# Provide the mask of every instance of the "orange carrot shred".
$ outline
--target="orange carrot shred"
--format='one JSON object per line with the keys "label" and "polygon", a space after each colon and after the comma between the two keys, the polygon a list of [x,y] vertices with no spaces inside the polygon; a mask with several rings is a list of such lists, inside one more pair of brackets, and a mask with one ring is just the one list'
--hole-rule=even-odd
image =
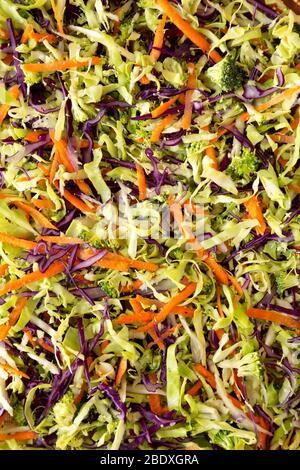
{"label": "orange carrot shred", "polygon": [[257,219],[259,223],[259,225],[255,227],[256,233],[260,235],[264,234],[267,227],[259,200],[256,195],[253,195],[248,201],[244,202],[246,209],[250,219]]}
{"label": "orange carrot shred", "polygon": [[34,272],[27,274],[20,278],[16,280],[10,281],[5,284],[0,289],[0,296],[5,294],[21,288],[35,282],[48,278],[55,276],[58,274],[63,272],[65,268],[64,264],[61,262],[57,262],[52,264],[52,266],[43,273],[39,271]]}
{"label": "orange carrot shred", "polygon": [[280,312],[270,310],[266,310],[257,308],[249,308],[247,311],[247,315],[251,318],[259,319],[274,322],[278,324],[286,326],[289,328],[298,329],[300,330],[300,321],[296,319],[289,315],[284,314]]}
{"label": "orange carrot shred", "polygon": [[30,377],[22,371],[7,364],[0,363],[0,368],[6,371],[8,374],[17,375],[24,378],[29,379]]}
{"label": "orange carrot shred", "polygon": [[169,115],[167,116],[159,122],[153,131],[151,137],[151,142],[155,143],[159,141],[162,133],[166,127],[170,124],[175,120],[175,116],[173,115]]}
{"label": "orange carrot shred", "polygon": [[157,4],[161,7],[163,11],[171,20],[177,27],[180,30],[196,45],[205,52],[215,61],[213,62],[218,62],[222,60],[222,58],[218,52],[214,50],[211,51],[211,46],[207,40],[202,34],[192,27],[190,23],[183,19],[174,7],[170,3],[168,0],[157,0]]}
{"label": "orange carrot shred", "polygon": [[46,228],[52,229],[56,229],[56,227],[40,212],[36,209],[25,203],[21,201],[13,201],[13,204],[21,209],[26,213],[35,219],[40,223],[40,225]]}
{"label": "orange carrot shred", "polygon": [[17,441],[23,441],[37,439],[38,437],[36,433],[31,431],[19,431],[21,432],[10,433],[12,434],[4,433],[0,433],[0,441],[4,441],[13,439]]}
{"label": "orange carrot shred", "polygon": [[127,359],[123,357],[120,360],[120,361],[116,377],[115,382],[115,386],[118,387],[120,386],[121,381],[123,377],[126,372],[127,368]]}
{"label": "orange carrot shred", "polygon": [[36,247],[36,243],[28,240],[17,238],[13,236],[3,233],[0,232],[0,242],[6,243],[16,247],[24,248],[25,249],[30,250]]}
{"label": "orange carrot shred", "polygon": [[55,0],[50,0],[51,5],[54,15],[56,22],[57,22],[58,30],[60,34],[64,34],[63,24],[63,20],[62,18],[59,10],[56,3],[55,4]]}
{"label": "orange carrot shred", "polygon": [[5,275],[8,268],[8,264],[6,263],[5,263],[1,265],[0,268],[0,277],[6,276]]}
{"label": "orange carrot shred", "polygon": [[88,59],[76,60],[68,59],[59,61],[55,61],[46,63],[27,63],[22,66],[24,71],[36,73],[43,73],[59,71],[63,71],[68,69],[75,68],[85,67],[93,65],[97,65],[100,63],[100,59],[97,57],[92,57]]}
{"label": "orange carrot shred", "polygon": [[139,199],[140,201],[144,201],[146,197],[147,188],[146,181],[145,173],[143,167],[137,163],[136,162],[137,179],[138,183],[139,195]]}
{"label": "orange carrot shred", "polygon": [[138,329],[137,331],[147,331],[152,328],[157,324],[165,320],[169,314],[173,312],[174,309],[191,295],[196,291],[197,284],[192,282],[179,293],[173,297],[165,304],[157,315],[156,315],[154,320],[149,323],[145,326]]}
{"label": "orange carrot shred", "polygon": [[[26,305],[28,300],[26,297],[22,297],[17,300],[16,304],[9,317],[8,321],[6,325],[1,325],[0,330],[0,340],[2,341],[6,338],[9,333],[10,329],[16,324],[22,312],[22,311]],[[10,281],[13,282],[17,282],[15,281]],[[3,288],[0,290],[3,291]]]}
{"label": "orange carrot shred", "polygon": [[185,96],[185,105],[182,123],[182,128],[186,130],[190,128],[192,117],[193,106],[192,99],[194,90],[197,86],[197,82],[195,72],[195,65],[192,63],[188,63],[188,69],[189,75],[187,85],[188,90],[186,91]]}
{"label": "orange carrot shred", "polygon": [[161,50],[163,46],[164,40],[164,30],[167,19],[167,15],[164,14],[160,21],[159,20],[158,26],[155,33],[152,48],[150,53],[150,57],[156,62],[157,62],[161,54]]}
{"label": "orange carrot shred", "polygon": [[176,95],[168,100],[168,101],[163,103],[153,110],[151,113],[152,118],[157,118],[161,116],[164,113],[175,103],[178,98],[179,95]]}

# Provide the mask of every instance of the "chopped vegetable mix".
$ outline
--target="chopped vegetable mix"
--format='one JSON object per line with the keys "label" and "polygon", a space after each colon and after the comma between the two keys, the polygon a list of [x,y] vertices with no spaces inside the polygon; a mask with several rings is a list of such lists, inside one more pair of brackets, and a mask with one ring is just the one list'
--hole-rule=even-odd
{"label": "chopped vegetable mix", "polygon": [[280,1],[138,0],[0,0],[0,450],[160,449],[299,450],[300,356],[299,252],[300,248],[300,19]]}

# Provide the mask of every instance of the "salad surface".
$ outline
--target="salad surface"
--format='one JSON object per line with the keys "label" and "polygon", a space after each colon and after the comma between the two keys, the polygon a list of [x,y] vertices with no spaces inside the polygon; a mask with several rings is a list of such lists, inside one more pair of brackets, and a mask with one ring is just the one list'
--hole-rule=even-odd
{"label": "salad surface", "polygon": [[300,308],[299,304],[300,150],[300,19],[280,1],[141,0],[137,1],[73,0],[0,0],[0,449],[159,449],[294,450],[300,448]]}

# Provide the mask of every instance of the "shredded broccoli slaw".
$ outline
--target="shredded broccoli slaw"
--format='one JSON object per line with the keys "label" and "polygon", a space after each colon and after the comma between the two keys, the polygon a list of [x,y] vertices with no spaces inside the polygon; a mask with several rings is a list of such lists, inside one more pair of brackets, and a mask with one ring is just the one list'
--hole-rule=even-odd
{"label": "shredded broccoli slaw", "polygon": [[299,302],[300,194],[300,19],[280,1],[140,0],[0,0],[0,450],[36,449],[71,450],[91,449],[292,450],[300,449],[300,307]]}

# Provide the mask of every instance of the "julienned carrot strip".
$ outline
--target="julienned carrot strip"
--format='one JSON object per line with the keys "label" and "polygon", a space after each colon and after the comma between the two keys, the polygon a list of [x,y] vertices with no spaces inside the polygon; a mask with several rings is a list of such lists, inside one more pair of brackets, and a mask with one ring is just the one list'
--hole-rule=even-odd
{"label": "julienned carrot strip", "polygon": [[182,128],[186,130],[190,128],[192,119],[193,104],[192,100],[194,89],[195,89],[197,85],[197,81],[195,71],[195,66],[193,63],[189,63],[188,66],[188,71],[189,75],[187,83],[187,87],[188,89],[185,94],[185,104],[183,117],[182,122]]}
{"label": "julienned carrot strip", "polygon": [[[63,197],[75,207],[84,213],[87,212],[95,212],[96,208],[91,208],[88,206],[78,198],[70,193],[69,191],[65,189],[64,192]],[[43,172],[46,177],[49,177],[49,170],[43,165],[39,163],[38,166],[42,172]],[[58,182],[54,182],[55,189],[59,189],[59,184]]]}
{"label": "julienned carrot strip", "polygon": [[[6,117],[11,107],[11,105],[5,103],[0,106],[0,126]],[[17,85],[13,85],[8,92],[10,94],[12,98],[17,99],[19,95],[19,86]]]}
{"label": "julienned carrot strip", "polygon": [[36,439],[38,438],[37,434],[31,431],[19,431],[21,432],[10,433],[12,434],[4,433],[0,433],[0,441],[12,440],[13,439],[17,441],[23,441]]}
{"label": "julienned carrot strip", "polygon": [[[152,338],[153,340],[162,351],[166,350],[165,349],[165,345],[163,341],[159,338],[154,328],[150,328],[152,329],[149,329],[148,333]],[[149,346],[150,348],[150,345]]]}
{"label": "julienned carrot strip", "polygon": [[151,142],[155,143],[159,141],[162,133],[165,128],[172,122],[175,120],[175,116],[174,115],[171,115],[167,116],[159,122],[159,123],[155,128],[152,133],[151,138]]}
{"label": "julienned carrot strip", "polygon": [[139,194],[139,199],[140,201],[144,201],[146,197],[147,188],[146,181],[145,173],[143,167],[137,163],[136,164],[137,180],[138,184]]}
{"label": "julienned carrot strip", "polygon": [[[55,133],[52,128],[49,133],[51,139],[56,148],[56,151],[51,165],[50,172],[49,180],[52,185],[53,183],[58,162],[62,163],[65,167],[68,172],[72,172],[77,171],[73,164],[69,156],[68,148],[67,143],[63,138],[59,140],[55,139]],[[83,193],[87,195],[91,195],[92,193],[90,188],[86,182],[82,180],[75,180],[75,182],[79,188]]]}
{"label": "julienned carrot strip", "polygon": [[229,281],[228,276],[226,272],[217,262],[211,255],[207,254],[198,241],[194,236],[189,228],[183,225],[183,218],[180,204],[171,200],[170,199],[169,204],[170,210],[182,233],[189,241],[191,243],[197,254],[210,268],[218,281],[223,284],[228,285]]}
{"label": "julienned carrot strip", "polygon": [[219,167],[217,157],[217,153],[214,147],[210,146],[205,151],[207,157],[209,158],[210,162],[210,167],[215,168],[213,169],[219,170]]}
{"label": "julienned carrot strip", "polygon": [[29,341],[33,348],[35,348],[37,344],[37,341],[34,340],[32,333],[30,330],[25,328],[26,329],[23,329],[24,332],[28,338]]}
{"label": "julienned carrot strip", "polygon": [[229,281],[228,275],[221,265],[210,255],[209,255],[203,260],[207,266],[209,266],[217,280],[221,283],[227,285],[228,285]]}
{"label": "julienned carrot strip", "polygon": [[[64,199],[65,199],[82,212],[84,213],[87,212],[92,213],[96,211],[96,207],[92,208],[88,206],[82,201],[67,190],[65,188],[63,195]],[[59,184],[57,182],[54,184],[57,189],[59,188]]]}
{"label": "julienned carrot strip", "polygon": [[295,142],[295,137],[293,136],[289,136],[280,133],[276,134],[270,135],[271,140],[272,140],[277,143],[294,144]]}
{"label": "julienned carrot strip", "polygon": [[3,277],[6,273],[8,266],[8,265],[9,264],[5,263],[1,265],[0,268],[0,277]]}
{"label": "julienned carrot strip", "polygon": [[22,311],[26,304],[28,300],[26,297],[22,297],[17,300],[16,304],[9,317],[7,324],[0,327],[0,340],[2,341],[6,338],[9,333],[10,329],[16,324],[22,312]]}
{"label": "julienned carrot strip", "polygon": [[[150,408],[152,412],[153,413],[159,416],[160,416],[169,411],[167,407],[162,407],[161,404],[161,398],[159,394],[149,394],[149,400]],[[153,372],[149,374],[149,378],[152,384],[156,384],[157,382],[157,378],[156,374]]]}
{"label": "julienned carrot strip", "polygon": [[275,105],[280,103],[294,94],[300,91],[300,86],[296,86],[294,87],[288,88],[281,93],[282,94],[277,95],[270,100],[266,102],[259,105],[255,108],[257,112],[262,112],[271,107]]}
{"label": "julienned carrot strip", "polygon": [[79,393],[74,396],[73,403],[77,406],[81,401],[87,389],[87,384],[85,383],[83,383],[80,389]]}
{"label": "julienned carrot strip", "polygon": [[118,387],[119,387],[120,384],[123,377],[126,372],[127,368],[127,359],[123,357],[120,360],[120,361],[116,377],[115,382],[115,386]]}
{"label": "julienned carrot strip", "polygon": [[37,130],[33,130],[35,131],[29,131],[25,137],[23,138],[27,141],[33,143],[38,142],[40,137],[41,136],[45,134],[45,132]]}
{"label": "julienned carrot strip", "polygon": [[145,326],[138,329],[137,331],[148,331],[153,328],[156,324],[160,323],[166,319],[169,314],[173,312],[175,308],[185,300],[191,295],[193,294],[196,289],[197,285],[196,283],[192,282],[179,293],[176,295],[168,302],[161,308],[160,312],[156,315],[154,320],[149,323]]}
{"label": "julienned carrot strip", "polygon": [[12,86],[9,90],[9,94],[10,94],[12,98],[16,99],[18,98],[20,93],[19,90],[19,86],[17,85]]}
{"label": "julienned carrot strip", "polygon": [[88,184],[83,180],[74,180],[74,181],[77,185],[81,192],[88,196],[92,195],[92,192]]}
{"label": "julienned carrot strip", "polygon": [[39,209],[54,209],[55,207],[54,203],[52,203],[52,201],[45,199],[32,199],[31,201],[33,205]]}
{"label": "julienned carrot strip", "polygon": [[61,245],[68,244],[81,244],[85,243],[82,239],[74,237],[62,236],[38,236],[37,238],[37,242],[38,241],[42,240],[50,243],[61,244]]}
{"label": "julienned carrot strip", "polygon": [[143,282],[139,280],[136,280],[131,283],[133,284],[127,284],[129,285],[122,286],[120,290],[122,294],[125,294],[130,293],[136,290],[138,290],[143,283]]}
{"label": "julienned carrot strip", "polygon": [[55,139],[55,131],[52,129],[50,129],[49,132],[50,137],[57,150],[56,155],[57,160],[64,165],[67,171],[72,173],[76,170],[69,158],[68,153],[67,144],[65,140],[64,139],[60,139],[60,140]]}
{"label": "julienned carrot strip", "polygon": [[38,343],[42,348],[51,353],[54,354],[54,348],[43,340],[39,338]]}
{"label": "julienned carrot strip", "polygon": [[211,51],[211,45],[203,35],[191,26],[192,25],[182,18],[175,8],[171,6],[170,2],[167,0],[157,0],[157,4],[161,7],[164,12],[171,20],[177,27],[180,30],[196,45],[206,53],[216,62],[221,62],[222,58],[218,52],[214,50]]}
{"label": "julienned carrot strip", "polygon": [[259,225],[255,227],[256,233],[260,235],[264,234],[267,227],[259,200],[256,195],[253,195],[248,201],[244,202],[245,207],[247,211],[248,215],[250,219],[257,219],[259,223]]}
{"label": "julienned carrot strip", "polygon": [[183,209],[188,209],[191,213],[201,215],[203,216],[208,214],[204,211],[203,207],[193,202],[189,199],[187,199],[184,203],[183,207],[185,208]]}
{"label": "julienned carrot strip", "polygon": [[58,274],[63,272],[65,268],[64,264],[61,262],[53,263],[51,267],[43,273],[39,271],[34,272],[27,274],[20,278],[16,280],[10,281],[0,288],[0,296],[5,294],[21,288],[35,282],[48,278],[55,276]]}
{"label": "julienned carrot strip", "polygon": [[134,313],[136,314],[140,314],[142,311],[142,307],[140,303],[137,299],[130,299],[129,302],[132,308]]}
{"label": "julienned carrot strip", "polygon": [[56,3],[55,4],[55,0],[50,0],[52,9],[53,11],[56,22],[57,22],[58,30],[60,34],[64,34],[63,23],[63,19]]}
{"label": "julienned carrot strip", "polygon": [[155,316],[154,312],[145,311],[141,310],[140,312],[132,314],[121,314],[117,319],[113,320],[113,324],[134,324],[138,323],[140,324],[144,324],[153,320]]}
{"label": "julienned carrot strip", "polygon": [[278,324],[286,326],[289,328],[300,329],[300,321],[296,319],[289,315],[284,314],[276,311],[260,309],[256,308],[249,308],[247,311],[247,315],[251,318],[259,319],[274,322]]}
{"label": "julienned carrot strip", "polygon": [[[137,294],[136,298],[139,302],[146,306],[150,306],[155,305],[158,307],[163,307],[164,303],[159,301],[155,299],[151,299],[143,297]],[[173,313],[189,317],[193,317],[194,313],[194,310],[186,306],[176,306],[173,311]]]}
{"label": "julienned carrot strip", "polygon": [[0,242],[1,242],[12,245],[13,246],[23,248],[29,250],[35,248],[36,244],[37,243],[28,240],[16,238],[16,237],[3,233],[0,232]]}
{"label": "julienned carrot strip", "polygon": [[160,21],[159,20],[158,26],[155,33],[152,48],[150,53],[150,57],[156,62],[157,62],[161,54],[161,50],[163,46],[164,40],[164,30],[167,19],[167,15],[164,14]]}
{"label": "julienned carrot strip", "polygon": [[13,201],[13,204],[18,207],[38,221],[41,226],[47,228],[52,229],[56,229],[56,227],[40,212],[36,209],[25,203],[20,201]]}
{"label": "julienned carrot strip", "polygon": [[202,382],[200,380],[196,382],[187,392],[189,395],[194,396],[198,395],[198,394],[200,390],[203,386]]}
{"label": "julienned carrot strip", "polygon": [[195,364],[194,367],[197,372],[202,376],[205,378],[208,383],[212,388],[216,388],[216,381],[214,375],[203,366],[204,365],[199,364]]}
{"label": "julienned carrot strip", "polygon": [[[158,270],[159,266],[155,264],[150,262],[146,262],[129,258],[123,257],[123,256],[108,252],[103,259],[104,260],[116,261],[125,262],[130,266],[128,267],[154,272]],[[98,264],[100,264],[102,260],[99,260]]]}
{"label": "julienned carrot strip", "polygon": [[[103,258],[95,264],[104,267],[108,267],[114,269],[113,266],[120,264],[126,267],[125,272],[129,268],[134,268],[154,272],[158,269],[159,266],[153,263],[149,262],[145,262],[140,260],[136,260],[129,258],[113,253],[108,252]],[[90,248],[85,249],[81,249],[79,253],[79,257],[84,260],[94,255],[95,251]]]}
{"label": "julienned carrot strip", "polygon": [[21,43],[23,44],[27,43],[29,39],[33,39],[37,41],[37,42],[41,41],[46,40],[50,43],[52,43],[56,42],[56,38],[53,34],[45,33],[35,33],[32,25],[27,25],[25,29],[21,38]]}
{"label": "julienned carrot strip", "polygon": [[227,129],[222,129],[217,133],[216,137],[211,140],[210,141],[211,144],[213,144],[217,142],[221,136],[227,133]]}
{"label": "julienned carrot strip", "polygon": [[83,59],[79,61],[77,60],[68,59],[59,61],[55,61],[46,63],[27,63],[22,66],[23,70],[27,72],[38,73],[43,73],[59,71],[63,71],[68,69],[75,68],[85,67],[93,65],[97,65],[101,62],[99,57],[92,57],[88,59]]}
{"label": "julienned carrot strip", "polygon": [[8,374],[17,375],[24,378],[29,379],[30,377],[22,371],[7,364],[4,364],[0,363],[0,368],[6,371]]}
{"label": "julienned carrot strip", "polygon": [[151,112],[152,119],[153,118],[157,118],[161,116],[164,113],[175,103],[178,98],[179,95],[176,95],[160,105]]}

